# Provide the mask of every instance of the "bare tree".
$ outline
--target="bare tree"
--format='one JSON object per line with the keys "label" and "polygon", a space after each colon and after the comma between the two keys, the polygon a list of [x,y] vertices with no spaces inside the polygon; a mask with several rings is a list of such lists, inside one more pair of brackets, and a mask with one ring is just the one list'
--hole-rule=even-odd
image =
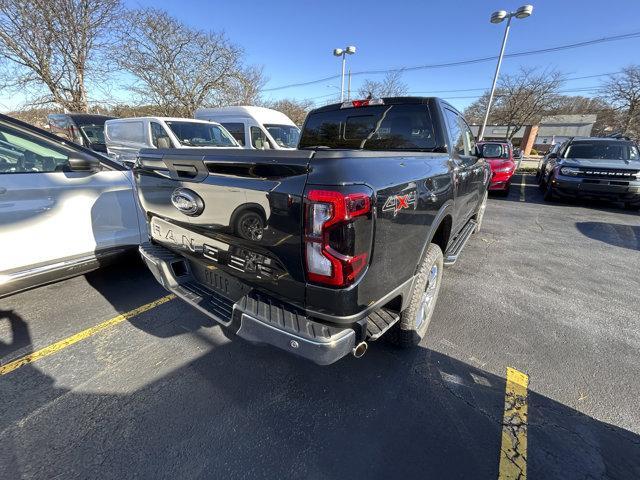
{"label": "bare tree", "polygon": [[621,73],[612,75],[605,81],[600,90],[600,95],[614,107],[618,113],[618,121],[616,127],[622,134],[638,138],[640,135],[640,66],[636,65],[632,65],[623,69]]}
{"label": "bare tree", "polygon": [[192,116],[198,107],[238,103],[250,103],[256,99],[263,82],[261,69],[244,66],[241,60],[243,53],[239,47],[233,44],[222,34],[190,28],[160,9],[143,9],[130,12],[120,35],[120,45],[116,52],[116,60],[119,66],[138,80],[130,89],[137,94],[144,103],[155,105],[166,115]]}
{"label": "bare tree", "polygon": [[[510,75],[504,75],[500,78],[499,86],[496,90],[495,99],[490,113],[489,124],[507,125],[506,139],[511,139],[523,126],[538,123],[543,115],[555,107],[558,100],[558,92],[563,82],[561,73],[554,71],[546,71],[539,73],[534,69],[522,67],[518,73]],[[482,121],[488,102],[489,92],[485,92],[480,98],[465,110],[465,115],[474,121]]]}
{"label": "bare tree", "polygon": [[308,100],[282,99],[280,100],[263,102],[262,105],[268,108],[280,111],[289,117],[296,125],[301,126],[303,124],[307,114],[313,107],[313,101]]}
{"label": "bare tree", "polygon": [[363,98],[375,98],[401,96],[406,95],[408,91],[408,87],[402,80],[402,74],[399,70],[394,72],[389,72],[381,81],[377,81],[366,79],[358,91],[359,96]]}
{"label": "bare tree", "polygon": [[87,111],[89,104],[87,87],[90,80],[97,81],[104,70],[104,53],[109,44],[111,30],[121,13],[121,0],[0,0],[0,57],[3,61],[0,71],[0,85],[10,89],[19,89],[33,97],[30,103],[34,105],[58,104],[62,108],[74,111]]}

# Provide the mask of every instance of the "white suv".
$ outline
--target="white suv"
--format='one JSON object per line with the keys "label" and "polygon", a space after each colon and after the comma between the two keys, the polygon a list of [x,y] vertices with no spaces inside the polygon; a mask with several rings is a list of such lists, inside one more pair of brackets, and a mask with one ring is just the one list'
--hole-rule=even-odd
{"label": "white suv", "polygon": [[106,260],[137,246],[146,234],[146,225],[135,196],[132,173],[122,166],[96,153],[47,132],[0,114],[0,296],[59,279],[81,274],[96,268]]}

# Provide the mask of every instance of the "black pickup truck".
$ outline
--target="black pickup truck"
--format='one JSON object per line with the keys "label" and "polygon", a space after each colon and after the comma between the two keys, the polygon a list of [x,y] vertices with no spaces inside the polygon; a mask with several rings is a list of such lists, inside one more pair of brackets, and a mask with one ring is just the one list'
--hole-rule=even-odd
{"label": "black pickup truck", "polygon": [[154,275],[165,288],[249,341],[273,345],[321,364],[330,364],[350,353],[362,357],[369,343],[385,333],[400,346],[416,345],[426,333],[438,295],[444,266],[454,263],[471,234],[479,229],[485,207],[490,170],[475,148],[473,134],[459,112],[441,99],[405,97],[352,101],[311,110],[303,127],[298,151],[205,149],[141,151],[134,170],[141,203],[150,225],[150,242],[140,246],[141,255]]}

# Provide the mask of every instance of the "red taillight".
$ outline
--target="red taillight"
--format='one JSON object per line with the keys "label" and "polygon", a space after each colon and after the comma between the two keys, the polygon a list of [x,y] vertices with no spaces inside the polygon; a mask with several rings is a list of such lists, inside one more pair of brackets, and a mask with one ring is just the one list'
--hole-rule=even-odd
{"label": "red taillight", "polygon": [[[366,215],[371,211],[371,199],[369,194],[360,192],[354,193],[346,193],[330,190],[312,190],[307,193],[305,213],[305,257],[308,277],[309,281],[334,286],[344,287],[353,283],[366,266],[368,261],[368,251],[339,251],[331,242],[331,234],[336,233],[341,238],[348,235],[355,235],[353,229],[348,230],[355,218]],[[353,246],[355,242],[347,240],[347,244]]]}

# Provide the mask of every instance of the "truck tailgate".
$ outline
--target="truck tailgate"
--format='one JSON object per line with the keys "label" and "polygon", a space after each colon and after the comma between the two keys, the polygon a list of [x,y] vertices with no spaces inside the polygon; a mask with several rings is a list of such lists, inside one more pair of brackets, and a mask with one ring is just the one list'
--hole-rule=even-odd
{"label": "truck tailgate", "polygon": [[235,301],[250,288],[257,287],[304,307],[305,281],[302,254],[303,195],[312,151],[255,151],[232,149],[169,149],[165,150],[142,150],[135,169],[139,199],[150,223],[150,233],[154,241],[189,258],[191,271],[199,280]]}

